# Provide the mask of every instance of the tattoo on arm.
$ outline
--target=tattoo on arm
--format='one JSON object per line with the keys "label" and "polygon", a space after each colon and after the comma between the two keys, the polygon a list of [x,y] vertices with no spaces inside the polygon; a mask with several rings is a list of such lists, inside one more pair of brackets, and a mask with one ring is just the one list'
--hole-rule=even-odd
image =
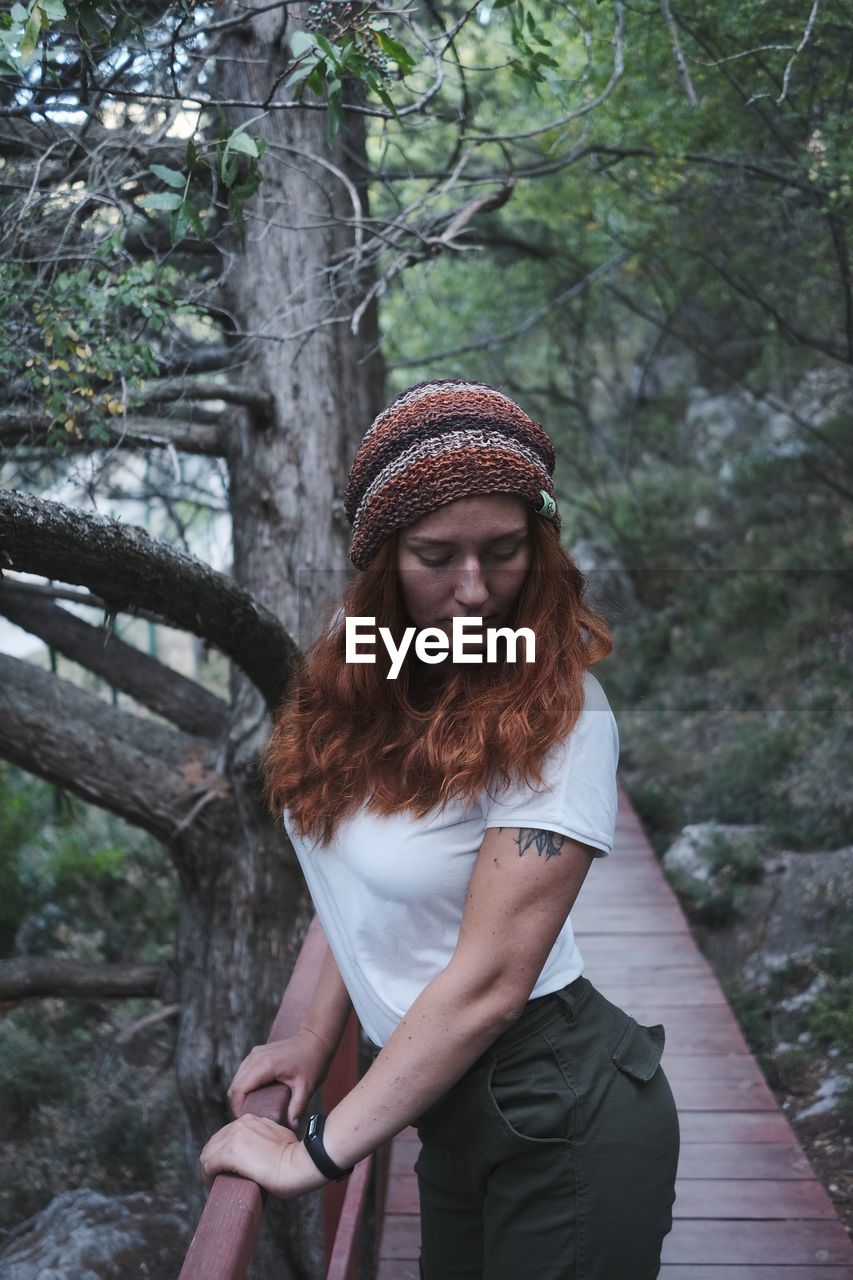
{"label": "tattoo on arm", "polygon": [[[541,829],[519,829],[516,836],[515,840],[519,847],[519,858],[531,847],[535,845],[538,855],[544,855],[546,861],[560,854],[566,837],[559,833]],[[504,828],[498,828],[500,832]]]}

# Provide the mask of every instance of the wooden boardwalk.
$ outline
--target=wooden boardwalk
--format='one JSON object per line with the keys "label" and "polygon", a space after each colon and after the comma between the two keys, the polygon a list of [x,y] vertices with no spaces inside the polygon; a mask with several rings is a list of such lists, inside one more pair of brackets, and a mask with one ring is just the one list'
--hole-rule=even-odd
{"label": "wooden boardwalk", "polygon": [[[757,1066],[711,968],[699,950],[627,796],[620,790],[616,838],[611,857],[594,863],[571,916],[589,979],[609,998],[646,1025],[663,1022],[668,1037],[663,1063],[679,1107],[681,1147],[673,1230],[665,1240],[660,1280],[853,1280],[853,1244]],[[411,1128],[393,1141],[377,1280],[418,1280],[419,1225],[416,1179],[412,1170],[419,1143]]]}

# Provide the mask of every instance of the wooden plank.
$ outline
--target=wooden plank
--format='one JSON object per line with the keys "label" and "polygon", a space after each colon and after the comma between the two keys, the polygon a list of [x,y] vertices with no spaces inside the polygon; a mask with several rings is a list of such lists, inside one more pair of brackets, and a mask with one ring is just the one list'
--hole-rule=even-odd
{"label": "wooden plank", "polygon": [[782,1113],[699,1112],[688,1111],[680,1114],[681,1143],[790,1143],[795,1140],[790,1127]]}
{"label": "wooden plank", "polygon": [[[774,1266],[751,1265],[719,1266],[711,1264],[664,1264],[659,1271],[659,1280],[853,1280],[853,1271],[850,1267],[813,1265],[797,1266]],[[396,1280],[395,1276],[387,1280]]]}
{"label": "wooden plank", "polygon": [[691,957],[702,963],[706,962],[692,936],[687,934],[679,935],[676,944],[670,936],[661,936],[641,930],[627,931],[611,935],[587,933],[576,927],[573,912],[572,919],[574,931],[586,964],[592,966],[599,960],[613,961],[624,958],[634,963],[648,964],[651,960],[672,965],[676,954],[679,959]]}
{"label": "wooden plank", "polygon": [[384,1221],[379,1254],[380,1259],[412,1259],[418,1257],[420,1246],[420,1220],[418,1214],[394,1214],[386,1217]]}
{"label": "wooden plank", "polygon": [[[420,1280],[419,1266],[417,1260],[380,1259],[378,1269],[376,1273],[376,1280]],[[835,1280],[832,1276],[827,1280]]]}
{"label": "wooden plank", "polygon": [[688,927],[686,920],[680,910],[670,904],[654,907],[619,905],[612,907],[586,907],[580,898],[571,915],[572,923],[579,933],[610,934],[638,933],[645,927],[657,935],[687,933]]}
{"label": "wooden plank", "polygon": [[403,1140],[399,1138],[393,1140],[389,1172],[389,1178],[393,1179],[401,1174],[412,1172],[419,1149],[420,1143],[416,1140]]}
{"label": "wooden plank", "polygon": [[758,1081],[764,1084],[764,1077],[755,1060],[749,1053],[736,1053],[715,1055],[686,1053],[673,1055],[670,1060],[667,1056],[669,1050],[665,1048],[663,1061],[669,1081],[705,1081],[709,1079],[742,1083]]}
{"label": "wooden plank", "polygon": [[853,1261],[853,1246],[840,1221],[709,1221],[685,1219],[664,1239],[662,1261],[669,1263],[703,1263],[713,1260],[719,1265],[756,1264],[782,1266],[807,1265],[850,1265]]}
{"label": "wooden plank", "polygon": [[697,953],[683,954],[680,947],[674,955],[671,949],[668,957],[660,958],[653,955],[644,956],[638,955],[631,956],[623,952],[597,955],[592,960],[587,957],[588,939],[583,942],[584,974],[594,985],[601,987],[603,983],[628,982],[652,983],[658,980],[669,981],[679,976],[688,977],[706,977],[713,974],[707,962]]}
{"label": "wooden plank", "polygon": [[759,1142],[723,1142],[693,1143],[684,1141],[684,1121],[682,1121],[682,1143],[677,1174],[680,1179],[698,1178],[709,1179],[802,1179],[814,1176],[808,1159],[795,1141],[765,1143]]}
{"label": "wooden plank", "polygon": [[611,1002],[621,1006],[629,1001],[638,1004],[653,998],[655,1004],[668,1007],[691,1006],[695,1004],[725,1006],[726,1001],[719,985],[705,974],[688,974],[678,979],[667,978],[611,981],[605,984],[593,983]]}
{"label": "wooden plank", "polygon": [[809,1180],[742,1180],[678,1179],[674,1215],[679,1218],[710,1219],[775,1219],[824,1220],[836,1218],[834,1207],[820,1182],[813,1178]]}
{"label": "wooden plank", "polygon": [[[753,1112],[757,1111],[774,1112],[779,1108],[776,1100],[769,1088],[763,1080],[747,1081],[717,1080],[713,1079],[707,1080],[686,1081],[672,1078],[669,1068],[669,1062],[665,1061],[663,1065],[679,1111]],[[677,1062],[677,1054],[668,1061]]]}
{"label": "wooden plank", "polygon": [[409,1174],[403,1173],[395,1177],[389,1185],[385,1208],[386,1214],[403,1213],[419,1213],[419,1200],[417,1178],[413,1172]]}

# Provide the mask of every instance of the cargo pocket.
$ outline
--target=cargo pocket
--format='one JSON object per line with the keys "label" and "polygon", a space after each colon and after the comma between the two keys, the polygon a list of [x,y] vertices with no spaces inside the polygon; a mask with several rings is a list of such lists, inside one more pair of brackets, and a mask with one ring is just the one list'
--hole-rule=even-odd
{"label": "cargo pocket", "polygon": [[649,1081],[657,1070],[660,1063],[665,1043],[665,1031],[662,1023],[646,1027],[630,1017],[626,1028],[612,1056],[613,1061],[621,1071],[641,1082]]}

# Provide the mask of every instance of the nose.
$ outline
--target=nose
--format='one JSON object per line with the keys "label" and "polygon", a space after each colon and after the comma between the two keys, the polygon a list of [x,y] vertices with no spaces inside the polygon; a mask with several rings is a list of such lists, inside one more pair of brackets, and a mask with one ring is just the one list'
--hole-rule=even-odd
{"label": "nose", "polygon": [[459,572],[454,592],[454,597],[456,602],[471,612],[485,604],[489,597],[489,591],[485,581],[482,569],[478,561],[474,561]]}

